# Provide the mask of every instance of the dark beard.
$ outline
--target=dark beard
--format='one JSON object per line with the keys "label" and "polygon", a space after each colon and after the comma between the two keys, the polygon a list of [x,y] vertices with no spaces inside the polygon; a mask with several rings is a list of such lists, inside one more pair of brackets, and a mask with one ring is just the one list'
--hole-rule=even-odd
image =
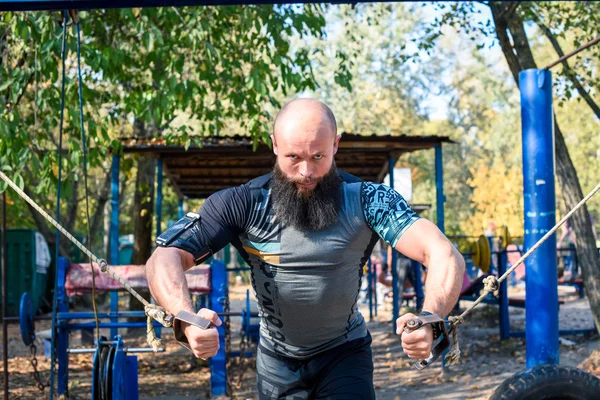
{"label": "dark beard", "polygon": [[339,218],[338,214],[342,203],[342,180],[338,173],[334,163],[329,172],[318,180],[314,190],[299,190],[295,183],[303,183],[308,181],[292,180],[284,175],[279,166],[275,163],[271,183],[271,192],[276,218],[284,224],[302,230],[319,231],[337,222]]}

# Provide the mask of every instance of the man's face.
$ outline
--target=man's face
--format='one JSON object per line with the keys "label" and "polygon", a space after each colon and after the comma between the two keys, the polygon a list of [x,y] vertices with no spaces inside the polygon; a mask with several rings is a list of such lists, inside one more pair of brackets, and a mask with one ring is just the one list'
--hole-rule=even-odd
{"label": "man's face", "polygon": [[313,127],[301,124],[280,130],[276,136],[272,136],[274,151],[277,157],[277,163],[281,172],[291,182],[295,184],[300,195],[307,196],[314,190],[320,180],[331,170],[340,139],[328,124],[321,124]]}
{"label": "man's face", "polygon": [[301,230],[318,231],[337,222],[339,210],[341,206],[341,179],[337,173],[334,162],[334,156],[337,150],[339,139],[333,132],[289,129],[278,134],[274,141],[274,150],[277,158],[271,186],[275,213],[278,218],[283,224],[293,226]]}

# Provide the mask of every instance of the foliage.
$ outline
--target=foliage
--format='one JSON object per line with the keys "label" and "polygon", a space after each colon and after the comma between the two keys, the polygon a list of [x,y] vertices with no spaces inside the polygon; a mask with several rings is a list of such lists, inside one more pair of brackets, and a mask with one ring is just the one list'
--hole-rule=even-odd
{"label": "foliage", "polygon": [[[303,46],[291,51],[289,42],[291,37],[323,36],[325,24],[323,5],[286,5],[280,6],[207,7],[105,10],[81,12],[82,42],[81,49],[85,128],[89,138],[90,186],[92,191],[100,187],[109,170],[109,151],[119,152],[120,138],[141,133],[135,127],[144,126],[148,136],[161,136],[168,142],[190,146],[194,135],[212,133],[227,120],[235,120],[239,128],[253,137],[256,143],[268,137],[268,108],[280,105],[273,92],[297,92],[317,87],[311,67],[312,52]],[[29,12],[25,13],[5,13],[0,16],[0,97],[3,106],[0,112],[0,166],[20,185],[35,188],[35,196],[46,210],[53,209],[58,173],[57,156],[61,82],[61,13]],[[67,39],[65,115],[63,149],[67,150],[62,167],[62,197],[70,202],[78,201],[81,195],[73,184],[81,178],[82,152],[77,94],[75,26],[67,26]],[[170,125],[175,117],[184,114],[199,122],[193,130],[186,124]],[[17,209],[11,212],[11,223],[23,222],[12,217],[25,214],[23,203],[14,199]],[[342,68],[336,76],[338,84],[347,85],[348,77]],[[122,169],[129,176],[134,163]],[[77,221],[82,221],[80,208]]]}

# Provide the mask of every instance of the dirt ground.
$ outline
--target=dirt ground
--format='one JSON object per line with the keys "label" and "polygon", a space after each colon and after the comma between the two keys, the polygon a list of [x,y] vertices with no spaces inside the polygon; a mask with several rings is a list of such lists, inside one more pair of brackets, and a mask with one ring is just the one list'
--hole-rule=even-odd
{"label": "dirt ground", "polygon": [[[499,384],[513,374],[525,369],[525,344],[523,339],[514,338],[504,342],[499,341],[498,310],[496,306],[480,305],[460,329],[461,360],[459,365],[443,368],[439,361],[425,371],[417,371],[402,351],[399,338],[392,331],[390,303],[380,306],[377,315],[367,324],[372,335],[375,367],[374,381],[378,400],[416,399],[488,399]],[[140,400],[153,400],[208,399],[210,374],[206,363],[192,358],[185,349],[175,343],[170,333],[164,333],[165,354],[138,354]],[[10,399],[37,399],[48,398],[48,389],[41,393],[33,381],[30,352],[22,343],[18,325],[9,325],[9,371]],[[560,329],[588,328],[593,326],[593,319],[586,300],[577,298],[572,288],[560,287],[560,296],[567,302],[560,307]],[[69,356],[69,387],[71,399],[91,399],[91,385],[92,353]],[[600,340],[597,335],[561,337],[560,364],[578,366],[600,345]],[[254,359],[235,369],[233,399],[256,399]],[[122,332],[127,347],[145,347],[144,332],[136,331]],[[524,309],[510,308],[511,330],[523,330],[525,321]],[[246,286],[231,287],[232,310],[243,307]],[[38,344],[38,367],[42,380],[47,381],[49,374],[49,362],[43,355],[43,346]],[[590,362],[585,367],[590,371],[600,375],[600,362]],[[71,336],[71,347],[81,347],[81,335],[77,332]],[[36,323],[37,332],[50,328],[47,320]],[[368,304],[360,303],[362,314],[369,320]],[[233,332],[239,331],[239,323],[232,319]],[[234,339],[232,346],[235,351],[238,342]],[[466,302],[462,302],[461,307],[469,306]]]}

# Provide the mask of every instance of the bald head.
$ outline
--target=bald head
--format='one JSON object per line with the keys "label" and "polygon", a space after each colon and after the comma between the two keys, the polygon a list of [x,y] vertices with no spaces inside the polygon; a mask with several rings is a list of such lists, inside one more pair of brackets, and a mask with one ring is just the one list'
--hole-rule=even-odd
{"label": "bald head", "polygon": [[307,98],[292,100],[284,106],[277,115],[274,124],[273,132],[274,136],[287,135],[293,132],[296,134],[304,132],[308,135],[323,134],[330,134],[334,138],[337,134],[337,126],[334,114],[328,106],[318,100]]}
{"label": "bald head", "polygon": [[334,159],[341,136],[337,135],[337,128],[334,115],[330,109],[323,103],[313,99],[298,99],[286,104],[276,117],[274,128],[274,132],[271,138],[273,142],[273,150],[277,158],[277,164],[283,175],[295,182],[301,191],[309,191],[315,188],[319,180],[325,176],[334,166]]}

